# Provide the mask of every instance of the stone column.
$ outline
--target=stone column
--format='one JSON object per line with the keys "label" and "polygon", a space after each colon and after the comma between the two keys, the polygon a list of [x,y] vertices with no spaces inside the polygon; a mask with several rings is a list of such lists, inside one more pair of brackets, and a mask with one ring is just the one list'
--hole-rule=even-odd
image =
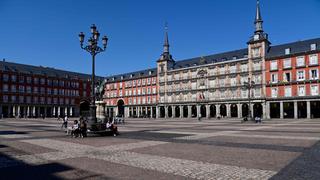
{"label": "stone column", "polygon": [[[200,113],[201,115],[200,108],[201,106],[200,105],[196,105],[197,112],[196,116],[198,119],[199,115]],[[202,118],[202,115],[201,116]]]}
{"label": "stone column", "polygon": [[44,114],[45,117],[47,117],[47,107],[45,107]]}
{"label": "stone column", "polygon": [[188,106],[188,118],[191,118],[192,117],[191,106]]}
{"label": "stone column", "polygon": [[156,118],[160,118],[160,112],[159,114],[160,110],[159,111],[160,107],[158,106],[156,106]]}
{"label": "stone column", "polygon": [[183,106],[180,106],[180,118],[183,118]]}
{"label": "stone column", "polygon": [[266,119],[270,119],[270,102],[266,102]]}
{"label": "stone column", "polygon": [[311,105],[310,107],[310,101],[307,101],[307,118],[310,119],[311,117],[311,107],[310,109]]}
{"label": "stone column", "polygon": [[231,116],[231,104],[226,104],[227,116],[227,118],[230,118]]}
{"label": "stone column", "polygon": [[242,118],[242,108],[240,103],[238,103],[237,106],[238,118]]}
{"label": "stone column", "polygon": [[220,117],[221,116],[220,113],[220,104],[216,104],[215,107],[216,105],[216,117]]}
{"label": "stone column", "polygon": [[265,119],[266,119],[266,107],[265,103],[261,103],[262,105],[262,112],[263,110],[262,114],[262,118]]}
{"label": "stone column", "polygon": [[254,113],[253,106],[254,108],[254,103],[251,103],[250,111],[251,113],[251,117],[254,118]]}
{"label": "stone column", "polygon": [[16,117],[16,108],[17,107],[13,106],[13,117]]}
{"label": "stone column", "polygon": [[137,109],[137,115],[139,119],[140,116],[140,107],[136,107]]}
{"label": "stone column", "polygon": [[38,106],[37,110],[36,114],[37,112],[37,117],[40,117],[40,106],[39,108]]}
{"label": "stone column", "polygon": [[283,119],[284,117],[283,105],[283,101],[281,101],[280,104],[280,119]]}
{"label": "stone column", "polygon": [[18,106],[17,111],[17,117],[20,117],[21,115],[20,110],[20,106]]}
{"label": "stone column", "polygon": [[165,106],[165,117],[167,120],[168,116],[168,106]]}
{"label": "stone column", "polygon": [[175,118],[175,106],[172,106],[172,118]]}
{"label": "stone column", "polygon": [[209,119],[210,117],[210,105],[208,105],[210,104],[206,105],[206,118]]}
{"label": "stone column", "polygon": [[31,107],[27,106],[27,114],[26,114],[28,118],[30,115],[30,108]]}
{"label": "stone column", "polygon": [[58,113],[57,111],[58,117],[61,117],[61,107],[59,105],[58,109]]}
{"label": "stone column", "polygon": [[298,119],[298,105],[297,101],[294,101],[294,119]]}

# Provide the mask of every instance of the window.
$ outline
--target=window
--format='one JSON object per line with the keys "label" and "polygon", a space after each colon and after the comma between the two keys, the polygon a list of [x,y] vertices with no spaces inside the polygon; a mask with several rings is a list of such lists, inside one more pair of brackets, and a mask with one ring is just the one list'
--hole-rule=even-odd
{"label": "window", "polygon": [[305,86],[298,86],[298,96],[305,96]]}
{"label": "window", "polygon": [[260,97],[261,95],[261,89],[259,88],[255,89],[254,90],[254,97]]}
{"label": "window", "polygon": [[9,96],[5,95],[3,97],[3,102],[8,102],[8,97]]}
{"label": "window", "polygon": [[16,82],[17,77],[15,76],[17,75],[12,75],[11,77],[11,81],[14,82]]}
{"label": "window", "polygon": [[273,97],[277,97],[278,95],[278,89],[276,88],[272,88],[271,91],[271,96]]}
{"label": "window", "polygon": [[25,87],[21,85],[19,87],[19,91],[20,93],[24,93],[25,89]]}
{"label": "window", "polygon": [[43,85],[45,85],[45,79],[43,78],[40,79],[40,84]]}
{"label": "window", "polygon": [[278,74],[271,74],[271,82],[274,83],[278,83]]}
{"label": "window", "polygon": [[156,88],[154,86],[152,89],[152,93],[155,94],[156,94]]}
{"label": "window", "polygon": [[283,68],[291,68],[291,60],[289,57],[288,59],[284,59],[283,62]]}
{"label": "window", "polygon": [[7,84],[3,84],[3,92],[8,92],[9,87],[8,86]]}
{"label": "window", "polygon": [[31,77],[27,77],[26,80],[28,84],[30,84],[32,80],[32,78]]}
{"label": "window", "polygon": [[31,103],[31,98],[32,97],[28,96],[26,98],[26,103]]}
{"label": "window", "polygon": [[34,79],[34,84],[38,84],[39,82],[39,80],[36,76]]}
{"label": "window", "polygon": [[291,50],[290,48],[286,48],[285,51],[285,55],[289,55]]}
{"label": "window", "polygon": [[277,70],[277,61],[271,61],[270,70]]}
{"label": "window", "polygon": [[229,65],[229,69],[230,73],[236,73],[236,66],[234,65],[230,66]]}
{"label": "window", "polygon": [[319,91],[318,87],[319,89],[318,85],[311,85],[311,94],[312,96],[320,94],[319,93]]}
{"label": "window", "polygon": [[318,55],[316,54],[312,54],[314,55],[309,55],[309,65],[317,65],[318,63]]}
{"label": "window", "polygon": [[296,63],[297,68],[298,67],[305,66],[305,60],[304,56],[299,56],[298,58],[297,56]]}
{"label": "window", "polygon": [[291,73],[290,72],[287,72],[283,73],[283,81],[286,82],[290,82],[291,80]]}
{"label": "window", "polygon": [[19,96],[19,103],[24,103],[24,96]]}
{"label": "window", "polygon": [[297,74],[297,81],[304,81],[305,79],[305,72],[303,71],[298,71]]}
{"label": "window", "polygon": [[31,86],[27,86],[26,89],[27,94],[28,93],[32,93],[31,88]]}
{"label": "window", "polygon": [[242,90],[241,93],[242,98],[248,98],[248,91],[246,90]]}
{"label": "window", "polygon": [[317,44],[312,44],[311,43],[310,48],[311,51],[316,50]]}
{"label": "window", "polygon": [[4,82],[8,82],[9,78],[9,75],[7,74],[3,74],[3,80]]}
{"label": "window", "polygon": [[285,97],[291,97],[291,93],[292,91],[290,85],[289,87],[285,87]]}
{"label": "window", "polygon": [[310,75],[309,79],[312,80],[317,80],[319,78],[318,75],[319,77],[318,73],[318,69],[311,69],[310,72],[309,77]]}
{"label": "window", "polygon": [[15,94],[16,90],[16,85],[11,85],[11,92],[14,92]]}
{"label": "window", "polygon": [[16,96],[11,96],[11,102],[16,102]]}
{"label": "window", "polygon": [[253,47],[252,52],[253,57],[259,57],[260,55],[260,48],[254,48]]}
{"label": "window", "polygon": [[242,64],[241,67],[241,72],[247,72],[248,70],[248,64]]}
{"label": "window", "polygon": [[19,76],[19,83],[24,83],[24,76]]}

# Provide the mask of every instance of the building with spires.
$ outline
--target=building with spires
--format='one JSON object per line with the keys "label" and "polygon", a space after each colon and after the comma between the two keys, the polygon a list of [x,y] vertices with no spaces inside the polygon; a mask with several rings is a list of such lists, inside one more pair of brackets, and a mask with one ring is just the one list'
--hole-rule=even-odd
{"label": "building with spires", "polygon": [[[127,117],[185,118],[193,118],[202,117],[206,118],[227,117],[240,118],[248,116],[250,112],[252,117],[261,117],[265,119],[274,118],[320,118],[319,75],[320,38],[279,45],[272,46],[267,33],[263,29],[263,22],[261,14],[259,1],[257,1],[255,20],[255,29],[245,48],[201,57],[177,61],[173,59],[169,49],[169,43],[168,32],[166,28],[162,54],[156,62],[157,68],[119,75],[106,78],[106,83],[104,100],[107,105],[108,115],[119,115]],[[150,85],[141,81],[146,82],[150,79]]]}

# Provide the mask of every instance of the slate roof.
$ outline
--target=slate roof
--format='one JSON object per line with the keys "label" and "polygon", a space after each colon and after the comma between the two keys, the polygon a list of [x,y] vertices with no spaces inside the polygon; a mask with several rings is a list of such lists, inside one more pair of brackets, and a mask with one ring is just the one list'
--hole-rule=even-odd
{"label": "slate roof", "polygon": [[[51,77],[64,78],[77,79],[77,78],[85,80],[91,79],[91,75],[87,74],[80,73],[62,70],[49,67],[37,66],[22,64],[10,62],[4,61],[0,61],[0,71],[8,72],[14,72],[28,74],[38,75]],[[97,81],[98,80],[102,80],[103,78],[104,77],[96,76]]]}
{"label": "slate roof", "polygon": [[[248,52],[248,48],[241,49],[222,53],[199,57],[178,61],[176,61],[172,69],[178,69],[190,67],[199,65],[204,64],[215,63],[233,60],[236,58],[237,59],[247,58]],[[302,41],[300,41],[272,46],[270,46],[267,52],[266,57],[268,59],[270,59],[278,57],[285,56],[285,49],[290,48],[291,50],[290,54],[296,54],[311,51],[310,46],[312,44],[316,44],[316,51],[320,51],[320,38],[311,39]],[[140,77],[144,77],[148,76],[149,71],[152,70],[152,76],[156,75],[158,69],[154,68],[152,69],[148,69],[129,73],[121,74],[115,76],[111,76],[107,77],[108,82],[113,81],[117,81],[121,80],[121,76],[123,76],[123,80],[130,79]],[[130,75],[134,77],[130,78]]]}
{"label": "slate roof", "polygon": [[[106,77],[107,82],[113,81],[117,81],[129,79],[133,79],[146,77],[155,76],[157,75],[157,68],[149,68],[151,69],[142,70],[128,73],[122,74],[117,75],[113,76]],[[152,74],[149,74],[150,73]]]}
{"label": "slate roof", "polygon": [[289,43],[273,46],[270,47],[265,58],[270,59],[278,57],[286,55],[285,54],[285,49],[290,48],[290,54],[294,54],[303,53],[310,51],[311,51],[310,46],[312,44],[316,44],[316,50],[319,51],[320,49],[320,38],[314,38],[316,39],[311,39],[302,41],[292,42],[294,43]]}

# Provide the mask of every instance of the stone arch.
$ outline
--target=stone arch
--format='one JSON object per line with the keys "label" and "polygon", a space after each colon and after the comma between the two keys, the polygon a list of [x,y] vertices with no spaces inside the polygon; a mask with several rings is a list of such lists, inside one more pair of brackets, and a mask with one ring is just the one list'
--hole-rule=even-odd
{"label": "stone arch", "polygon": [[188,106],[183,106],[183,117],[186,118],[188,117]]}
{"label": "stone arch", "polygon": [[215,117],[216,115],[216,109],[215,105],[210,105],[210,117]]}
{"label": "stone arch", "polygon": [[122,116],[124,116],[124,103],[123,99],[119,99],[117,103],[117,111],[118,109],[117,115]]}
{"label": "stone arch", "polygon": [[242,117],[248,117],[249,113],[249,108],[248,104],[244,103],[243,105],[242,103]]}
{"label": "stone arch", "polygon": [[180,117],[180,106],[176,106],[175,109],[175,117]]}
{"label": "stone arch", "polygon": [[227,109],[225,104],[221,104],[220,107],[220,114],[222,117],[226,117],[227,115]]}
{"label": "stone arch", "polygon": [[238,117],[238,109],[237,104],[232,104],[230,105],[231,117]]}

